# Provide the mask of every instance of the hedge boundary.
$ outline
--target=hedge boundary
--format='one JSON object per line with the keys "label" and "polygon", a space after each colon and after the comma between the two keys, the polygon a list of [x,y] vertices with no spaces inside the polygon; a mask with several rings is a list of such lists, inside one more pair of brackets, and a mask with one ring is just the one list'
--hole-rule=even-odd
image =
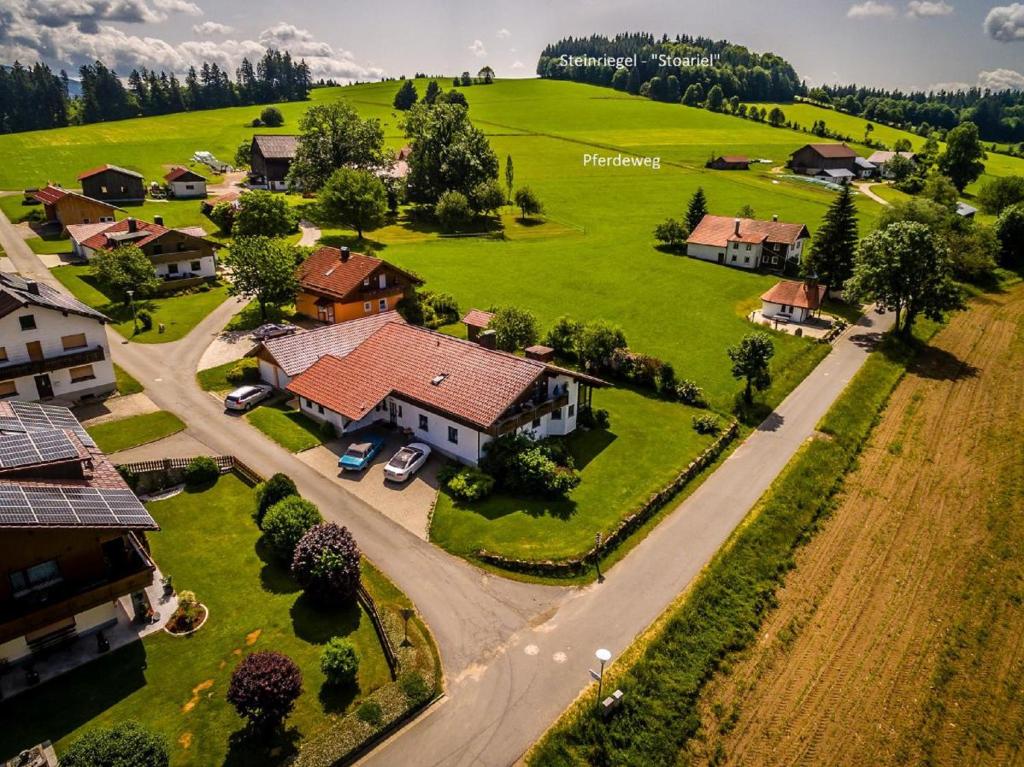
{"label": "hedge boundary", "polygon": [[483,562],[504,570],[538,576],[569,578],[582,574],[603,556],[614,550],[681,492],[683,488],[718,458],[725,449],[739,435],[739,423],[734,419],[721,435],[671,481],[659,491],[653,494],[634,512],[624,517],[612,531],[603,537],[600,545],[596,545],[580,556],[561,560],[531,560],[508,557],[484,550],[478,550],[475,556]]}

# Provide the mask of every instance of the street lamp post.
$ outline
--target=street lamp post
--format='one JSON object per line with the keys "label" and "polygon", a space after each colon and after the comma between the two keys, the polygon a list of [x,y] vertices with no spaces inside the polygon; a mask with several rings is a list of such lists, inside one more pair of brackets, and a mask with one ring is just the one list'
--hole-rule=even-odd
{"label": "street lamp post", "polygon": [[605,668],[605,664],[611,659],[611,653],[608,649],[600,648],[595,653],[595,657],[600,661],[600,670],[598,678],[599,685],[597,698],[595,706],[600,705],[603,691],[603,673]]}
{"label": "street lamp post", "polygon": [[138,325],[136,312],[133,298],[135,292],[132,288],[126,291],[129,300],[133,319],[134,334],[138,334]]}
{"label": "street lamp post", "polygon": [[604,579],[600,569],[600,549],[602,541],[602,536],[599,530],[595,535],[595,565],[597,580],[598,583],[602,583]]}

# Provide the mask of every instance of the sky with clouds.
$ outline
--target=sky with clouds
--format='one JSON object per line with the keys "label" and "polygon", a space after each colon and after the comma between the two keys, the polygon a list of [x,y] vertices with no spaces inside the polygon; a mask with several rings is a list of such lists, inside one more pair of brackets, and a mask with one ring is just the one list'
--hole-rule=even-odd
{"label": "sky with clouds", "polygon": [[451,0],[447,2],[392,0],[385,5],[351,0],[310,0],[294,4],[256,0],[0,0],[0,63],[38,60],[71,70],[98,57],[124,74],[137,65],[181,73],[200,61],[217,62],[232,72],[245,55],[254,60],[270,45],[307,59],[316,77],[359,80],[423,72],[454,73],[491,65],[501,77],[531,76],[541,47],[564,36],[637,30],[724,38],[756,50],[771,50],[788,59],[809,83],[836,82],[907,88],[974,85],[1024,88],[1024,2],[989,0],[727,0],[575,0],[567,3],[533,0],[497,4]]}

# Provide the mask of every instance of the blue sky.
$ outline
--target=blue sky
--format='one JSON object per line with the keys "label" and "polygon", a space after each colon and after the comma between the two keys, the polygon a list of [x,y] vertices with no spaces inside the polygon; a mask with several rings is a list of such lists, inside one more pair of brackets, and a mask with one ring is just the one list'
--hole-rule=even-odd
{"label": "blue sky", "polygon": [[218,61],[232,71],[244,54],[254,58],[269,44],[306,57],[317,74],[342,79],[367,79],[426,71],[432,73],[475,71],[487,63],[501,76],[531,76],[542,45],[564,36],[636,30],[673,34],[686,33],[727,39],[760,51],[771,50],[787,58],[810,83],[838,82],[909,88],[946,84],[979,84],[1024,87],[1024,3],[987,0],[825,0],[818,2],[790,0],[641,1],[581,0],[562,4],[548,0],[518,0],[509,3],[451,2],[312,0],[292,4],[253,0],[0,0],[0,61],[44,59],[52,65],[73,68],[97,56],[124,71],[138,65],[180,71],[198,60]]}

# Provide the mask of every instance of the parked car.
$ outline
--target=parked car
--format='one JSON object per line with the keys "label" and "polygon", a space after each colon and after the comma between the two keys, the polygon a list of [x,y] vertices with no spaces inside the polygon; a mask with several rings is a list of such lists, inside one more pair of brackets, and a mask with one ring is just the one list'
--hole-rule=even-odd
{"label": "parked car", "polygon": [[225,399],[225,408],[229,410],[243,411],[247,411],[260,402],[269,397],[272,391],[272,387],[260,384],[261,385],[246,385],[238,388],[229,393]]}
{"label": "parked car", "polygon": [[385,479],[397,482],[405,482],[423,466],[431,452],[431,448],[426,444],[417,442],[404,446],[389,460],[384,469]]}
{"label": "parked car", "polygon": [[343,455],[338,459],[338,466],[344,470],[355,471],[361,471],[368,467],[376,455],[380,452],[384,445],[384,438],[372,436],[369,441],[350,444]]}
{"label": "parked car", "polygon": [[251,338],[255,341],[261,341],[293,334],[298,330],[297,326],[289,324],[283,324],[267,323],[256,328],[252,333]]}

